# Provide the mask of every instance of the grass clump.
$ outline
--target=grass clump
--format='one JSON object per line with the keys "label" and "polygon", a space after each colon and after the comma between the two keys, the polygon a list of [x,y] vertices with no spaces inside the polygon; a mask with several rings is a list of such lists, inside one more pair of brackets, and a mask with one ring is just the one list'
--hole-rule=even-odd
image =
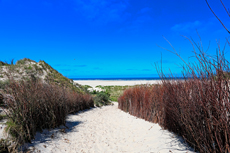
{"label": "grass clump", "polygon": [[60,86],[66,86],[64,87],[69,88],[77,92],[82,93],[84,92],[84,88],[78,84],[79,85],[74,85],[74,84],[73,80],[69,79],[65,77],[60,73],[54,69],[48,64],[44,61],[39,61],[39,65],[43,67],[42,68],[46,70],[48,74],[47,75],[45,79],[48,82],[52,82]]}
{"label": "grass clump", "polygon": [[36,63],[36,61],[26,58],[19,60],[16,62],[16,65],[24,65],[28,63]]}
{"label": "grass clump", "polygon": [[100,86],[95,86],[102,89],[104,89],[108,94],[109,92],[110,98],[108,98],[112,101],[118,101],[118,97],[122,95],[124,90],[131,87],[132,86],[104,86],[98,85]]}
{"label": "grass clump", "polygon": [[109,99],[110,95],[109,93],[105,92],[98,92],[94,98],[94,102],[97,107],[105,106],[106,105],[110,105],[111,103]]}
{"label": "grass clump", "polygon": [[0,59],[0,66],[7,66],[14,65],[14,60],[13,58],[10,62],[6,61],[1,61]]}

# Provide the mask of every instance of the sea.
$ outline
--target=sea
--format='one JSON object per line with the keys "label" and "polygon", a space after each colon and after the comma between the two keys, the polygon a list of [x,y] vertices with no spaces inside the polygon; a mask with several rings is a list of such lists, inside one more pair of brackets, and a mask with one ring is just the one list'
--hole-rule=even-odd
{"label": "sea", "polygon": [[[77,80],[121,80],[122,82],[122,80],[126,81],[131,80],[161,80],[161,78],[157,77],[140,77],[136,78],[70,78],[68,79]],[[181,80],[185,78],[183,77],[174,77],[174,79],[181,79]],[[171,78],[165,78],[168,79],[173,79]]]}

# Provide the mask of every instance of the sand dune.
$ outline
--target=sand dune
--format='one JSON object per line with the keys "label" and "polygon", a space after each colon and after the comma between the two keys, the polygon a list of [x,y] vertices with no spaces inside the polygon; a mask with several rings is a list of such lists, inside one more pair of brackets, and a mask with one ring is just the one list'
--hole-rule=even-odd
{"label": "sand dune", "polygon": [[169,153],[167,152],[180,153],[191,152],[181,140],[180,138],[166,130],[162,130],[158,124],[151,123],[137,118],[126,113],[118,109],[118,104],[116,103],[112,106],[105,106],[101,108],[95,108],[79,113],[75,115],[69,115],[67,121],[68,129],[63,127],[49,131],[45,131],[42,133],[37,133],[36,138],[30,145],[30,149],[34,150],[33,152],[57,153],[61,153],[65,152],[70,153],[129,153]]}

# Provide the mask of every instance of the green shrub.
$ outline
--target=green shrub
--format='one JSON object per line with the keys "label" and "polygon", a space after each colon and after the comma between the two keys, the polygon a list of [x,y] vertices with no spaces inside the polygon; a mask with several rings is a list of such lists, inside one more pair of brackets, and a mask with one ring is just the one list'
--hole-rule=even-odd
{"label": "green shrub", "polygon": [[94,98],[94,102],[96,106],[100,107],[104,105],[108,105],[112,103],[109,101],[110,94],[105,92],[99,92],[99,94],[98,92]]}
{"label": "green shrub", "polygon": [[16,65],[23,65],[27,62],[35,62],[35,63],[37,62],[30,59],[26,58],[19,60],[16,62]]}
{"label": "green shrub", "polygon": [[7,81],[0,81],[0,89],[5,89],[6,86],[9,85],[9,80],[5,80]]}
{"label": "green shrub", "polygon": [[14,65],[14,60],[13,58],[10,62],[6,61],[4,62],[0,60],[0,66],[7,66]]}
{"label": "green shrub", "polygon": [[113,101],[118,101],[118,97],[122,95],[125,89],[132,87],[130,86],[105,86],[97,85],[99,86],[95,86],[104,90],[108,93],[110,94],[110,100]]}
{"label": "green shrub", "polygon": [[9,64],[5,62],[1,61],[0,62],[0,66],[8,66]]}

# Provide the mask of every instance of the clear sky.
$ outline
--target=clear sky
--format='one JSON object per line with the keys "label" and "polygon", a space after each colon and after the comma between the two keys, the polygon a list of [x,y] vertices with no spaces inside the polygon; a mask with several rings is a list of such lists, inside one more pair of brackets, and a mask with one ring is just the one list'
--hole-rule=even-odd
{"label": "clear sky", "polygon": [[[16,60],[24,58],[29,58],[36,61],[44,60],[54,68],[66,76],[72,78],[119,77],[158,77],[157,73],[153,64],[160,61],[162,53],[163,68],[167,74],[169,67],[175,74],[180,74],[181,70],[178,64],[181,63],[178,57],[167,51],[162,49],[157,45],[170,49],[170,45],[165,40],[162,36],[168,39],[186,61],[192,54],[192,45],[180,35],[191,37],[197,42],[200,42],[196,30],[198,31],[202,39],[203,44],[205,51],[208,47],[209,41],[211,42],[208,52],[210,54],[215,54],[217,46],[216,41],[220,41],[221,47],[223,49],[226,39],[230,36],[211,12],[206,4],[205,0],[100,0],[0,0],[0,47],[1,55],[0,59],[9,61],[13,58]],[[219,0],[209,0],[210,5],[228,28],[230,28],[230,19],[225,12]],[[228,9],[230,6],[230,0],[223,0]],[[226,58],[230,60],[230,53],[226,53]],[[225,49],[228,51],[229,47]]]}

